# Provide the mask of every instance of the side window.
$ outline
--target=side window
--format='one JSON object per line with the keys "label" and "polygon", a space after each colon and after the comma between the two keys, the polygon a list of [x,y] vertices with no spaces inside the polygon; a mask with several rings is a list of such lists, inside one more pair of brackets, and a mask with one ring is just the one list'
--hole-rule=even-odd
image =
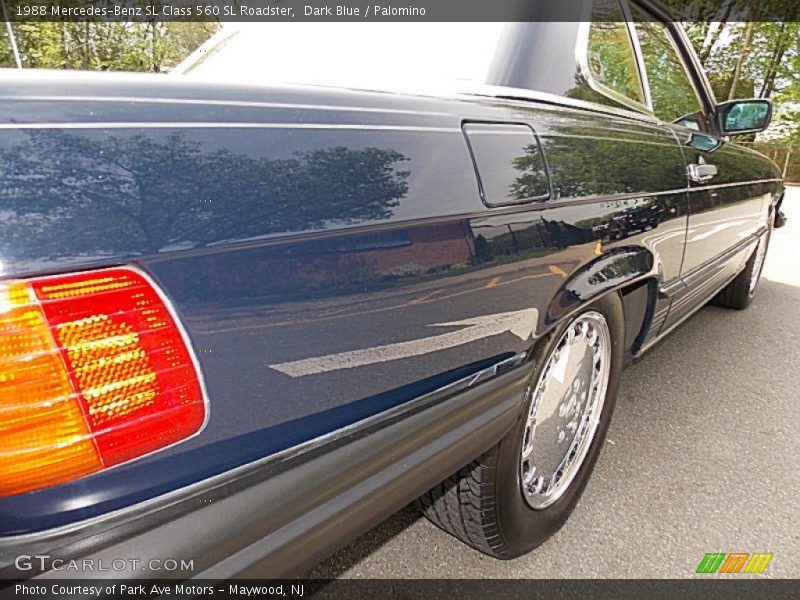
{"label": "side window", "polygon": [[600,86],[599,92],[604,93],[608,90],[634,102],[645,105],[643,88],[629,31],[618,0],[594,0],[592,11],[592,20],[589,30],[586,67],[592,82]]}
{"label": "side window", "polygon": [[634,19],[647,75],[654,115],[663,121],[677,124],[692,129],[703,129],[702,109],[693,85],[668,32],[663,24],[655,21],[634,7],[632,7]]}

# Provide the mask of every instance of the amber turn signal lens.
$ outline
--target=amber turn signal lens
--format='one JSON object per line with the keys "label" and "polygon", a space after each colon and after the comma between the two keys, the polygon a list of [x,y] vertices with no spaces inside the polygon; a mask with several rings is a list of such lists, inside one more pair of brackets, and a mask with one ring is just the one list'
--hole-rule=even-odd
{"label": "amber turn signal lens", "polygon": [[202,386],[192,355],[175,320],[153,284],[135,270],[121,268],[85,273],[0,283],[0,496],[14,495],[62,483],[129,460],[185,439],[201,429],[207,414]]}

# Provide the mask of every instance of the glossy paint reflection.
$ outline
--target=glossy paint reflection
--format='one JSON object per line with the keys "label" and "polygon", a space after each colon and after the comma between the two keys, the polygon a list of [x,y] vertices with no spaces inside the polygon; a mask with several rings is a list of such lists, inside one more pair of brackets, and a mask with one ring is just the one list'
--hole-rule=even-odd
{"label": "glossy paint reflection", "polygon": [[[7,254],[34,254],[56,259],[66,252],[82,255],[140,255],[207,246],[227,239],[269,235],[289,231],[318,229],[327,224],[388,219],[408,191],[408,171],[401,166],[409,159],[396,150],[368,146],[335,146],[295,151],[271,158],[235,151],[230,147],[211,149],[206,131],[109,132],[99,131],[78,134],[62,130],[26,130],[5,137],[0,156],[4,186],[0,194],[3,205],[13,216],[4,220],[2,232]],[[251,149],[258,141],[253,132],[243,132],[242,138],[251,138]]]}
{"label": "glossy paint reflection", "polygon": [[[154,81],[149,96],[168,99],[153,105],[137,87],[120,79],[110,100],[109,84],[88,78],[63,91],[62,95],[95,94],[99,100],[47,101],[48,88],[29,83],[17,88],[36,100],[8,106],[0,136],[3,217],[0,221],[0,249],[9,277],[135,261],[158,281],[174,304],[194,346],[206,381],[212,411],[207,428],[193,440],[123,467],[59,487],[0,502],[0,523],[30,529],[123,506],[315,439],[422,398],[432,402],[465,386],[478,385],[527,356],[534,342],[559,319],[604,292],[650,278],[653,290],[681,286],[683,250],[687,231],[717,239],[712,208],[690,210],[690,201],[728,188],[688,190],[682,144],[665,125],[574,109],[500,100],[418,98],[335,90],[219,88],[215,91]],[[771,170],[767,160],[751,158],[751,167],[723,148],[705,156],[719,162],[722,181],[734,179],[721,204],[734,211],[719,218],[748,219],[732,236],[752,226],[748,215],[775,186],[738,185],[736,177],[754,179]],[[525,140],[509,155],[475,165],[462,128],[465,121],[525,128]],[[516,203],[492,208],[481,199],[479,180],[497,174],[493,195]],[[44,110],[54,121],[36,128],[13,122],[11,118],[33,120]],[[670,304],[667,294],[656,295],[652,310],[663,318]],[[79,500],[86,495],[105,499],[90,506]]]}
{"label": "glossy paint reflection", "polygon": [[[555,208],[413,226],[270,247],[150,263],[150,268],[169,288],[198,347],[209,350],[200,355],[217,408],[229,412],[225,427],[247,430],[340,407],[344,409],[364,398],[391,393],[397,403],[413,400],[421,382],[451,383],[441,377],[477,360],[492,360],[527,351],[536,335],[554,321],[600,293],[654,271],[654,251],[683,235],[686,225],[662,234],[662,224],[686,215],[667,209],[686,199],[681,194],[595,203],[590,207],[598,217],[586,220],[587,206]],[[621,231],[615,224],[629,214],[658,215]],[[550,307],[539,314],[529,314],[532,307]]]}
{"label": "glossy paint reflection", "polygon": [[[690,210],[687,244],[684,262],[684,273],[689,274],[694,270],[713,260],[728,249],[737,245],[760,229],[766,226],[766,210],[774,184],[770,181],[776,174],[774,168],[752,151],[726,142],[707,150],[690,143],[685,146],[687,162],[714,165],[717,169],[717,174],[704,184],[693,183],[689,194]],[[754,182],[746,185],[736,185],[743,172],[747,172]]]}

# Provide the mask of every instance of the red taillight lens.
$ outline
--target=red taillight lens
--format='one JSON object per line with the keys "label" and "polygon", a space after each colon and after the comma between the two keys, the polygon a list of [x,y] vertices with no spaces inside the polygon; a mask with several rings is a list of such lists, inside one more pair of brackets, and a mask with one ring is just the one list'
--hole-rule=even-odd
{"label": "red taillight lens", "polygon": [[17,494],[60,483],[137,457],[187,438],[199,430],[207,417],[204,396],[194,360],[176,322],[151,282],[132,269],[118,268],[93,272],[0,283],[0,496]]}

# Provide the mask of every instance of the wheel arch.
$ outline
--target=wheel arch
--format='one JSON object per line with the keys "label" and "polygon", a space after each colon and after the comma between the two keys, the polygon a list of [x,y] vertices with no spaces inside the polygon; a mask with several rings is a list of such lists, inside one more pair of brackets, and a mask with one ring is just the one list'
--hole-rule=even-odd
{"label": "wheel arch", "polygon": [[548,333],[559,323],[581,308],[609,294],[618,294],[623,307],[625,334],[624,345],[626,364],[643,343],[654,312],[658,289],[657,261],[647,248],[630,246],[610,251],[588,263],[567,277],[552,296],[542,320],[543,336]]}

